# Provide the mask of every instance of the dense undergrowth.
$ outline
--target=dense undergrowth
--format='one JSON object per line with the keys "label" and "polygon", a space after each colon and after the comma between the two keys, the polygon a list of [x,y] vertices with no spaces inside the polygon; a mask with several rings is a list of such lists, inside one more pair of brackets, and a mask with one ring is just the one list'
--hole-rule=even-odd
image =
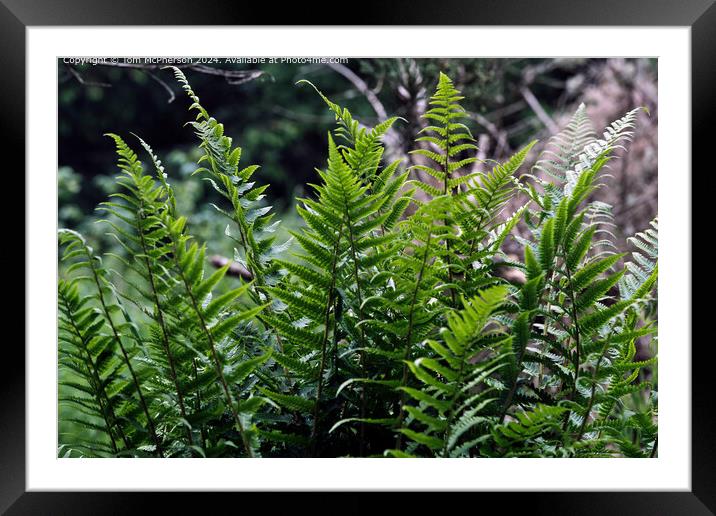
{"label": "dense undergrowth", "polygon": [[[297,201],[297,212],[305,224],[286,241],[276,239],[278,224],[266,202],[257,166],[241,164],[241,150],[202,105],[180,70],[173,71],[188,96],[201,157],[195,174],[217,190],[216,210],[226,218],[225,236],[235,247],[233,260],[245,270],[244,279],[227,276],[228,265],[214,270],[207,260],[207,246],[192,237],[192,223],[178,211],[171,175],[144,140],[109,135],[118,152],[119,190],[97,208],[121,252],[100,254],[77,231],[59,230],[64,276],[59,282],[60,456],[249,457],[363,456],[490,457],[649,457],[657,452],[656,302],[657,222],[632,238],[633,253],[615,254],[609,205],[590,200],[593,190],[608,187],[608,163],[630,139],[638,109],[632,110],[597,135],[581,105],[563,132],[553,138],[530,172],[521,170],[534,141],[503,163],[479,162],[460,94],[442,73],[414,149],[421,162],[408,171],[400,162],[384,163],[381,139],[399,119],[391,118],[372,128],[363,126],[347,111],[323,96],[338,125],[327,141],[327,162],[317,171],[311,195]],[[519,261],[501,251],[503,242],[516,237],[525,251]],[[503,213],[508,199],[521,199],[518,211]],[[517,238],[516,225],[527,228],[530,238]]]}

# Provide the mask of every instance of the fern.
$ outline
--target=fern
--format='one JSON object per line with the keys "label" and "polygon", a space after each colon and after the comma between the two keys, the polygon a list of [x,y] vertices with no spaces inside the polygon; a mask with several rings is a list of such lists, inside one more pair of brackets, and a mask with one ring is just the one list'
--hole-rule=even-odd
{"label": "fern", "polygon": [[499,456],[527,457],[564,456],[564,452],[559,454],[559,449],[563,449],[560,425],[565,409],[560,406],[539,404],[538,402],[533,408],[516,412],[514,421],[505,422],[492,428],[492,437],[500,452]]}
{"label": "fern", "polygon": [[[506,301],[508,291],[505,286],[488,288],[464,304],[464,309],[449,314],[446,328],[440,332],[441,341],[429,340],[425,344],[436,354],[434,358],[425,355],[407,363],[408,367],[420,384],[420,389],[404,386],[398,388],[416,401],[418,405],[407,405],[403,408],[408,414],[408,424],[398,430],[414,443],[413,448],[427,447],[429,453],[438,456],[465,456],[485,439],[484,429],[489,428],[495,413],[496,392],[500,384],[496,382],[488,383],[491,376],[506,365],[505,358],[512,338],[492,319]],[[477,354],[483,355],[476,364]]]}
{"label": "fern", "polygon": [[[122,327],[115,321],[116,317],[111,314],[119,312],[125,314],[125,328],[127,324],[126,312],[120,305],[116,296],[112,296],[114,286],[109,282],[107,271],[102,267],[100,258],[95,255],[94,251],[80,234],[67,230],[61,230],[60,235],[61,243],[66,244],[63,259],[74,261],[67,271],[82,270],[87,274],[83,277],[75,278],[73,283],[77,283],[80,278],[88,280],[96,292],[93,299],[109,333],[96,331],[99,337],[107,342],[107,352],[102,358],[107,359],[119,353],[122,359],[122,364],[126,369],[128,380],[135,392],[136,397],[144,416],[149,435],[159,456],[162,456],[162,448],[153,419],[149,411],[149,406],[132,362],[132,356],[135,350],[130,349],[128,339],[122,337]],[[81,326],[73,326],[80,321],[75,321],[76,313],[71,311],[70,303],[76,290],[70,292],[71,286],[67,284],[67,289],[63,292],[66,310],[65,315],[71,323],[77,338],[82,339]],[[113,374],[120,373],[118,365]],[[109,364],[103,365],[102,369],[109,368]],[[99,330],[102,326],[93,326]],[[133,342],[135,348],[138,343]]]}
{"label": "fern", "polygon": [[[269,358],[268,354],[242,361],[227,361],[226,352],[227,338],[240,323],[252,319],[264,306],[240,310],[229,306],[251,286],[245,285],[212,299],[212,291],[225,275],[226,267],[204,278],[204,247],[192,242],[186,231],[186,219],[174,214],[173,194],[154,155],[150,152],[160,178],[159,184],[143,172],[143,168],[136,155],[119,136],[111,135],[116,143],[123,175],[118,180],[126,192],[113,195],[120,201],[104,203],[101,208],[119,221],[108,221],[115,237],[127,252],[127,257],[115,256],[143,280],[144,285],[132,285],[135,291],[142,294],[153,309],[143,311],[152,320],[147,336],[137,336],[137,340],[148,339],[146,363],[173,383],[173,392],[168,392],[161,376],[156,382],[148,381],[150,388],[163,396],[175,396],[179,413],[174,416],[176,423],[186,428],[187,444],[192,449],[203,447],[196,443],[193,425],[202,420],[209,407],[202,406],[201,390],[206,388],[205,399],[217,388],[209,382],[212,378],[223,394],[225,406],[232,416],[246,453],[252,456],[251,432],[244,428],[239,406],[226,378],[240,381]],[[164,405],[163,417],[168,417],[173,404]]]}
{"label": "fern", "polygon": [[309,84],[325,102],[334,115],[338,126],[335,132],[336,136],[346,143],[339,147],[347,164],[358,176],[369,184],[372,184],[384,153],[384,149],[381,140],[400,117],[390,117],[373,128],[362,127],[359,122],[355,120],[349,110],[329,100],[317,87],[307,80],[300,80],[297,84]]}
{"label": "fern", "polygon": [[415,154],[424,156],[434,162],[435,166],[415,165],[414,169],[424,172],[438,181],[437,187],[420,180],[415,183],[431,196],[435,196],[455,193],[459,186],[475,176],[459,176],[459,172],[468,165],[477,162],[477,157],[469,157],[462,159],[455,159],[462,153],[477,150],[471,133],[466,125],[456,120],[469,116],[459,102],[464,99],[457,90],[448,76],[441,72],[436,90],[430,101],[431,108],[422,116],[432,124],[419,131],[424,134],[415,141],[428,143],[436,147],[435,151],[423,148],[411,151]]}
{"label": "fern", "polygon": [[[383,138],[399,120],[396,116],[369,128],[313,86],[337,124],[327,137],[327,163],[296,208],[304,224],[283,244],[276,244],[277,223],[254,176],[258,166],[240,166],[241,150],[203,106],[180,69],[173,73],[190,100],[201,157],[196,171],[222,199],[213,206],[228,222],[226,233],[250,279],[227,277],[228,266],[207,270],[207,245],[192,237],[192,221],[181,215],[170,172],[148,143],[137,137],[148,167],[121,137],[109,133],[118,154],[117,192],[99,206],[102,226],[116,244],[114,252],[101,253],[81,233],[60,230],[63,278],[58,283],[58,309],[61,435],[58,456],[71,457],[393,456],[402,457],[655,457],[658,437],[657,329],[658,221],[628,240],[634,247],[629,256],[617,253],[611,207],[592,198],[596,189],[609,187],[606,171],[618,148],[626,150],[639,110],[630,111],[597,135],[582,104],[562,132],[549,141],[530,173],[520,173],[535,141],[485,172],[474,170],[476,146],[465,120],[464,99],[448,77],[441,73],[413,155],[424,161],[406,170],[400,161],[385,164]],[[502,247],[512,237],[522,248],[522,259],[508,259]],[[509,283],[500,272],[504,267],[519,270],[526,280]],[[655,351],[644,358],[636,354],[647,344]]]}
{"label": "fern", "polygon": [[652,289],[658,273],[658,220],[654,219],[650,224],[651,227],[629,239],[638,250],[632,253],[633,260],[626,264],[627,272],[619,283],[620,296],[625,299],[640,299],[645,297]]}
{"label": "fern", "polygon": [[[576,160],[559,154],[552,154],[559,163],[576,163],[575,170],[566,170],[563,189],[554,188],[553,183],[543,183],[545,194],[537,194],[533,188],[531,194],[539,209],[538,222],[533,224],[537,245],[526,243],[524,264],[529,279],[523,288],[522,313],[515,319],[516,333],[522,341],[515,370],[520,372],[522,361],[539,365],[538,374],[529,373],[522,383],[517,375],[505,404],[505,413],[516,395],[559,403],[567,409],[563,429],[576,429],[578,441],[584,434],[586,420],[595,402],[595,391],[603,361],[610,352],[613,339],[620,338],[633,329],[620,327],[622,317],[637,299],[630,297],[612,298],[611,293],[624,277],[625,271],[607,274],[618,261],[619,255],[590,255],[595,237],[600,230],[600,218],[588,216],[596,208],[585,200],[597,186],[598,174],[607,164],[615,147],[629,137],[636,109],[612,124],[604,134],[605,140],[589,141]],[[585,126],[579,111],[567,130],[568,139],[579,140],[580,129]],[[535,318],[538,314],[543,319],[541,336],[534,335]],[[528,349],[530,338],[539,338],[540,347]],[[556,385],[561,389],[558,396],[551,395],[546,389]],[[587,367],[595,371],[591,379],[582,374]],[[601,348],[596,357],[588,352]],[[650,289],[648,284],[640,296]],[[533,379],[537,386],[529,386]]]}
{"label": "fern", "polygon": [[574,170],[578,163],[578,156],[588,144],[594,141],[596,135],[591,122],[586,112],[586,106],[582,103],[573,115],[564,130],[550,139],[547,147],[535,165],[534,169],[545,172],[553,179],[559,182],[564,182],[567,177],[567,172]]}
{"label": "fern", "polygon": [[269,185],[258,186],[250,179],[259,168],[256,164],[240,168],[242,148],[232,144],[232,139],[224,134],[224,126],[211,116],[200,103],[200,99],[191,88],[182,71],[176,67],[172,67],[175,76],[192,102],[189,110],[197,112],[196,119],[189,122],[201,142],[199,146],[204,152],[198,163],[207,165],[196,169],[193,174],[202,174],[211,185],[228,203],[230,210],[213,204],[215,209],[233,223],[238,234],[234,236],[227,225],[226,233],[236,246],[234,259],[248,270],[254,279],[251,289],[253,300],[259,304],[267,300],[262,291],[264,287],[275,284],[279,279],[278,268],[272,261],[289,247],[289,242],[279,245],[275,244],[275,232],[278,222],[272,222],[274,217],[270,206],[263,206],[261,202]]}
{"label": "fern", "polygon": [[[148,360],[153,361],[153,366],[162,371],[162,376],[171,379],[173,391],[170,395],[166,390],[164,394],[176,398],[176,402],[165,406],[168,411],[179,411],[174,416],[186,421],[189,417],[185,397],[189,389],[183,382],[184,377],[181,367],[188,376],[187,362],[192,358],[186,351],[172,341],[170,311],[175,305],[171,295],[170,284],[166,281],[164,272],[170,264],[167,259],[166,232],[162,225],[161,218],[169,205],[162,202],[162,198],[168,195],[166,187],[159,185],[149,176],[144,173],[143,167],[137,156],[119,136],[110,134],[116,145],[119,158],[118,166],[122,172],[117,181],[124,191],[112,195],[113,200],[100,204],[99,209],[114,218],[104,220],[111,230],[110,235],[114,237],[125,252],[125,256],[112,255],[141,280],[141,284],[127,282],[135,293],[142,296],[149,305],[140,304],[145,314],[151,317],[156,325],[149,326]],[[188,428],[186,433],[189,446],[194,444],[192,433]],[[137,303],[136,297],[124,294],[127,300]],[[155,389],[160,390],[158,384]]]}
{"label": "fern", "polygon": [[472,295],[474,290],[482,287],[491,280],[491,272],[499,262],[495,263],[494,258],[499,255],[501,246],[506,238],[519,221],[522,214],[520,209],[505,221],[498,217],[516,189],[516,180],[514,175],[522,164],[536,141],[532,141],[503,164],[498,164],[487,174],[478,173],[468,184],[467,190],[455,199],[455,220],[460,232],[460,238],[456,240],[454,246],[460,266],[457,270],[461,274],[463,295]]}
{"label": "fern", "polygon": [[[315,445],[321,426],[321,406],[329,380],[334,389],[342,375],[349,370],[353,377],[358,370],[364,376],[368,366],[365,349],[371,347],[370,337],[361,324],[365,320],[364,305],[368,277],[376,272],[379,264],[396,251],[394,236],[389,233],[408,204],[398,195],[406,178],[406,173],[396,175],[397,162],[378,170],[382,147],[376,151],[374,140],[386,130],[386,124],[372,130],[360,129],[347,111],[324,98],[339,120],[338,135],[344,137],[346,144],[338,147],[332,136],[328,137],[328,165],[325,171],[318,171],[322,184],[314,186],[317,199],[302,199],[298,211],[307,226],[302,232],[292,234],[302,249],[296,256],[299,262],[277,261],[287,274],[285,281],[277,287],[267,289],[271,296],[285,304],[286,309],[272,317],[269,321],[292,347],[286,354],[301,362],[308,355],[317,363],[306,377],[306,369],[302,367],[298,374],[315,395],[311,426],[311,438]],[[361,419],[367,414],[365,404],[360,400],[346,400],[356,408]],[[290,369],[292,364],[284,359],[284,365]],[[339,341],[345,343],[339,351]]]}
{"label": "fern", "polygon": [[[450,229],[440,222],[439,217],[444,211],[444,204],[450,202],[449,196],[441,196],[422,206],[407,219],[400,222],[398,228],[404,237],[399,240],[402,252],[393,255],[384,265],[383,269],[370,279],[371,296],[364,300],[365,326],[375,338],[377,346],[366,350],[373,358],[374,373],[370,376],[354,377],[347,380],[340,386],[339,391],[356,385],[371,385],[381,389],[381,396],[376,395],[376,412],[379,417],[370,422],[391,428],[402,425],[404,415],[405,391],[399,392],[397,397],[392,394],[392,388],[408,386],[409,364],[417,344],[434,328],[435,323],[445,311],[445,306],[435,298],[445,276],[442,258],[445,251],[440,243],[442,239],[449,237]],[[357,419],[340,421],[334,428]],[[399,435],[398,446],[403,438]]]}
{"label": "fern", "polygon": [[76,375],[78,381],[68,380],[60,380],[60,403],[70,404],[83,417],[68,421],[82,427],[98,430],[102,439],[92,442],[78,440],[72,443],[72,447],[81,450],[89,455],[103,456],[116,455],[122,447],[130,448],[130,442],[118,413],[120,401],[107,392],[120,379],[112,368],[114,355],[110,347],[111,339],[102,338],[98,330],[105,325],[99,313],[89,303],[89,298],[82,298],[79,293],[77,284],[60,280],[58,287],[59,317],[60,366]]}
{"label": "fern", "polygon": [[[437,187],[418,178],[414,184],[434,198],[441,195],[455,195],[463,184],[475,178],[477,174],[460,175],[462,169],[478,160],[475,156],[457,159],[468,152],[475,152],[477,148],[469,128],[458,120],[469,116],[459,102],[464,98],[445,74],[440,73],[437,88],[429,103],[431,107],[423,116],[431,124],[422,129],[419,134],[427,133],[417,138],[416,142],[424,142],[433,146],[435,150],[423,148],[416,149],[411,153],[424,156],[432,161],[434,165],[415,165],[411,169],[425,173],[437,181]],[[447,280],[450,285],[454,282],[453,253],[450,238],[445,238],[444,243],[446,248]],[[454,225],[455,216],[450,204],[443,216],[443,221],[446,226]],[[452,306],[456,304],[455,288],[451,286],[448,289]]]}

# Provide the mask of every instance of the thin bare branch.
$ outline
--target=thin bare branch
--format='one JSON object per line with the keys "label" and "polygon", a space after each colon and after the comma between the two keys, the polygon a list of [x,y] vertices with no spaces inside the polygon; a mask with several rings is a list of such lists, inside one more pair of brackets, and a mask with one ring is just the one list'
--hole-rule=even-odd
{"label": "thin bare branch", "polygon": [[111,84],[105,83],[86,80],[73,66],[67,65],[67,67],[70,73],[81,85],[86,86],[91,86],[107,88],[111,87]]}
{"label": "thin bare branch", "polygon": [[538,118],[549,130],[553,134],[557,134],[559,131],[559,127],[545,111],[535,96],[527,86],[523,86],[520,90],[523,97]]}
{"label": "thin bare branch", "polygon": [[169,95],[168,103],[172,103],[176,98],[174,93],[170,86],[164,81],[154,73],[151,70],[145,69],[142,71],[146,74],[156,82],[162,86]]}

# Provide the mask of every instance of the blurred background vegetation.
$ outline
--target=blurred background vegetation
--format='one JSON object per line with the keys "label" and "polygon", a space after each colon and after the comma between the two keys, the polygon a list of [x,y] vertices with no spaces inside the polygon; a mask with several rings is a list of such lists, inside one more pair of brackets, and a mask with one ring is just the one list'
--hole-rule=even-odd
{"label": "blurred background vegetation", "polygon": [[[371,126],[394,114],[408,121],[397,123],[385,139],[387,160],[404,158],[407,165],[413,164],[414,137],[425,123],[421,118],[441,70],[449,75],[466,98],[462,103],[472,116],[467,122],[478,143],[480,159],[504,160],[534,137],[540,140],[522,171],[528,171],[549,137],[562,129],[579,104],[584,101],[598,133],[610,122],[635,106],[646,106],[650,115],[642,114],[627,157],[613,162],[609,187],[596,192],[595,197],[613,206],[615,243],[627,251],[626,237],[644,229],[657,213],[657,63],[655,59],[350,59],[344,64],[193,65],[181,67],[209,113],[225,124],[225,130],[243,150],[242,163],[262,165],[254,177],[261,184],[270,183],[266,201],[274,206],[282,223],[278,242],[301,223],[295,214],[294,198],[310,194],[306,184],[316,181],[315,167],[324,167],[327,153],[326,133],[334,127],[334,118],[318,95],[307,85],[295,85],[300,78],[310,80],[332,100],[348,108],[363,123]],[[94,208],[115,190],[115,155],[113,142],[102,134],[115,131],[131,144],[133,132],[150,144],[163,163],[176,193],[179,211],[188,217],[193,235],[208,245],[208,255],[233,258],[232,242],[224,236],[225,223],[209,204],[217,199],[212,187],[197,177],[190,177],[199,156],[192,130],[184,125],[190,118],[187,99],[170,72],[155,65],[71,65],[58,60],[59,153],[58,158],[58,226],[79,230],[99,252],[122,252],[107,234],[107,225],[96,223],[104,216]],[[67,422],[72,414],[64,414],[60,428],[60,445],[65,432],[85,431]],[[116,260],[108,266],[117,269],[117,281],[131,281],[131,276]],[[522,255],[516,241],[512,240],[506,252]],[[643,345],[639,352],[645,356],[651,353]],[[144,160],[140,145],[133,145]],[[489,167],[489,160],[477,169]]]}

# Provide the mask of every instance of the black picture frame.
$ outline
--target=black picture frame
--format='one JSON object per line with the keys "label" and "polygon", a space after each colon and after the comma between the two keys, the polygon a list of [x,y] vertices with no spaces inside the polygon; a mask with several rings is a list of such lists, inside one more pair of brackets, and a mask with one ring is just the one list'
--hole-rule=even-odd
{"label": "black picture frame", "polygon": [[[409,4],[363,1],[353,14],[336,3],[310,6],[305,3],[234,2],[209,0],[100,1],[0,0],[0,111],[6,133],[2,141],[5,159],[10,160],[16,185],[5,184],[6,194],[25,190],[23,173],[25,162],[25,88],[26,28],[31,26],[100,25],[280,25],[299,22],[308,25],[462,25],[683,26],[691,28],[692,112],[692,183],[704,181],[697,173],[713,174],[711,138],[716,121],[716,104],[713,93],[716,82],[716,7],[713,0],[498,0],[430,2],[414,0]],[[688,492],[648,492],[482,493],[471,495],[475,508],[492,502],[533,514],[716,514],[716,452],[710,379],[715,349],[710,340],[693,338],[685,332],[684,341],[672,345],[692,346],[692,490]],[[123,514],[146,510],[158,502],[165,513],[177,509],[187,513],[196,505],[211,510],[218,498],[226,500],[239,510],[249,510],[258,494],[212,494],[211,506],[206,506],[206,496],[172,493],[25,493],[25,352],[18,339],[5,337],[3,353],[5,365],[0,379],[3,407],[0,417],[0,510],[9,514]],[[367,512],[375,506],[373,493],[350,493],[341,503],[339,512]],[[295,511],[301,502],[295,498],[317,497],[311,493],[290,496],[271,495],[270,513],[282,513],[282,505]],[[711,303],[698,305],[692,297],[693,321],[704,319]],[[17,269],[17,252],[2,254],[4,270]],[[415,494],[410,498],[420,504],[443,499],[444,494],[429,496]],[[25,226],[8,219],[18,234],[14,242],[24,241]],[[323,499],[320,504],[309,502],[312,507],[332,508]],[[712,189],[692,187],[692,194]],[[16,301],[15,290],[6,293]],[[688,175],[686,170],[667,172]],[[699,219],[692,215],[694,225]]]}

